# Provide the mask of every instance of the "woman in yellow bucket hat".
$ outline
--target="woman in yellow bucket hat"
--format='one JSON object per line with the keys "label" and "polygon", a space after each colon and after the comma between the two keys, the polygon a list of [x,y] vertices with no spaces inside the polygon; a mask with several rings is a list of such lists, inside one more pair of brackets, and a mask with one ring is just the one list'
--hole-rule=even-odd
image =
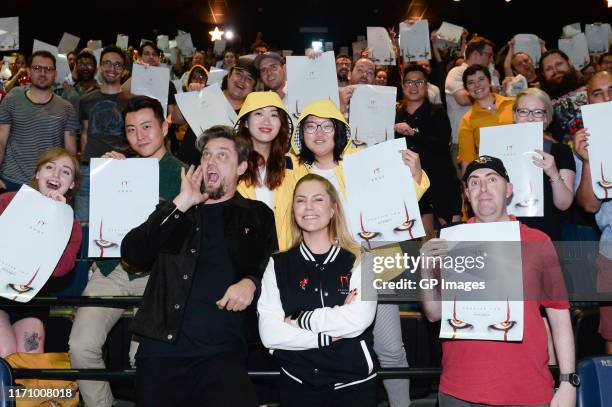
{"label": "woman in yellow bucket hat", "polygon": [[292,173],[293,161],[286,155],[289,143],[289,137],[292,131],[292,122],[289,114],[284,104],[276,92],[252,92],[247,97],[238,115],[236,125],[238,133],[250,140],[252,147],[252,152],[249,158],[249,166],[239,183],[237,191],[244,197],[265,202],[274,212],[278,241],[280,250],[286,250],[291,246],[290,212],[293,190],[296,182]]}

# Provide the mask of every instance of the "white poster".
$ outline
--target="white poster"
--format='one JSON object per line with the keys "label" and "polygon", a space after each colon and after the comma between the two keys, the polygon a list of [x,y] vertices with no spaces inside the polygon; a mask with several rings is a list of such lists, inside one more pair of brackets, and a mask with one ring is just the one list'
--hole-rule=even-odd
{"label": "white poster", "polygon": [[[449,257],[457,259],[466,254],[476,259],[480,255],[483,267],[460,270],[456,267],[443,267],[440,282],[442,302],[440,338],[506,341],[521,341],[523,337],[524,319],[522,265],[520,244],[500,243],[494,242],[520,242],[519,221],[464,224],[442,229],[439,236],[449,242]],[[478,284],[486,289],[481,292],[456,289],[448,289],[453,282],[460,282]],[[479,296],[485,300],[475,300]]]}
{"label": "white poster", "polygon": [[588,48],[590,53],[602,53],[608,51],[609,46],[610,28],[610,24],[603,24],[597,23],[595,24],[586,24],[585,29],[585,35],[587,39]]}
{"label": "white poster", "polygon": [[543,126],[541,122],[524,123],[480,128],[480,144],[479,155],[489,155],[502,160],[513,185],[513,196],[507,207],[508,213],[517,216],[539,217],[544,216],[543,170],[533,164],[534,149],[543,150]]}
{"label": "white poster", "polygon": [[130,230],[143,223],[153,211],[159,202],[159,164],[157,158],[134,158],[122,160],[106,158],[91,158],[91,164],[89,238],[89,257],[103,257],[107,258],[120,257],[120,248],[122,239]]}
{"label": "white poster", "polygon": [[170,49],[169,44],[169,37],[166,35],[158,35],[157,38],[157,46],[160,50],[164,51],[168,51]]}
{"label": "white poster", "polygon": [[439,28],[436,33],[440,40],[444,43],[449,47],[455,46],[455,47],[459,45],[461,41],[461,37],[463,33],[464,29],[463,27],[453,24],[447,22],[443,22]]}
{"label": "white poster", "polygon": [[612,198],[612,154],[612,137],[610,137],[610,130],[612,127],[612,102],[585,105],[581,106],[582,117],[584,124],[590,135],[588,150],[592,183],[593,190],[598,199],[607,199]]}
{"label": "white poster", "polygon": [[207,85],[211,85],[216,83],[221,84],[223,80],[224,77],[228,74],[227,70],[211,67],[211,69],[208,76]]}
{"label": "white poster", "polygon": [[73,53],[76,49],[80,41],[80,38],[74,35],[64,32],[62,37],[58,46],[58,52],[61,54],[67,54],[72,51]]}
{"label": "white poster", "polygon": [[587,41],[586,37],[584,33],[579,33],[571,38],[558,40],[558,48],[567,54],[572,64],[576,69],[580,70],[589,63],[590,59]]}
{"label": "white poster", "polygon": [[164,110],[164,115],[167,115],[167,111],[168,93],[170,77],[170,70],[166,67],[156,67],[152,66],[146,67],[139,64],[134,64],[132,72],[131,89],[131,93],[137,95],[144,95],[155,98],[161,103]]}
{"label": "white poster", "polygon": [[34,39],[32,50],[32,53],[42,50],[47,51],[54,55],[54,56],[58,54],[58,48],[52,45],[36,39]]}
{"label": "white poster", "polygon": [[129,35],[117,34],[116,41],[116,46],[124,50],[128,48],[129,40]]}
{"label": "white poster", "polygon": [[429,60],[431,58],[430,36],[428,22],[425,18],[424,20],[420,20],[412,24],[400,23],[400,46],[405,62],[415,62],[424,59]]}
{"label": "white poster", "polygon": [[396,98],[397,88],[389,86],[365,85],[353,85],[354,91],[351,97],[349,120],[353,139],[357,145],[362,145],[371,146],[394,138],[394,128],[396,109]]}
{"label": "white poster", "polygon": [[315,59],[304,56],[288,56],[286,60],[288,93],[287,98],[289,112],[297,119],[304,106],[317,99],[329,99],[339,107],[339,99],[334,52],[325,52]]}
{"label": "white poster", "polygon": [[205,130],[215,125],[225,125],[233,127],[237,117],[235,112],[222,92],[219,84],[215,83],[206,87],[200,91],[188,92],[175,95],[179,109],[191,128],[197,136],[201,135]]}
{"label": "white poster", "polygon": [[195,49],[192,40],[191,34],[187,33],[176,36],[175,40],[178,48],[180,49],[183,56],[192,56]]}
{"label": "white poster", "polygon": [[66,55],[62,54],[55,55],[56,59],[56,77],[55,84],[63,84],[64,80],[71,74],[69,63]]}
{"label": "white poster", "polygon": [[215,40],[214,43],[213,51],[215,55],[217,55],[221,56],[225,50],[226,48],[226,40]]}
{"label": "white poster", "polygon": [[567,38],[571,38],[577,35],[582,32],[580,23],[578,22],[579,23],[574,23],[567,25],[562,28],[563,37]]}
{"label": "white poster", "polygon": [[522,52],[530,56],[536,67],[539,66],[539,62],[541,57],[541,46],[539,41],[539,37],[533,34],[516,34],[514,37],[514,53]]}
{"label": "white poster", "polygon": [[346,185],[347,199],[350,203],[347,209],[351,233],[359,243],[364,243],[372,249],[371,241],[398,242],[425,236],[410,168],[403,163],[400,151],[406,149],[405,139],[394,139],[343,157],[343,169]]}
{"label": "white poster", "polygon": [[19,50],[19,17],[8,17],[6,18],[0,18],[0,51]]}
{"label": "white poster", "polygon": [[387,30],[383,27],[367,27],[367,44],[369,52],[369,57],[373,60],[376,65],[396,65],[396,58],[392,43]]}
{"label": "white poster", "polygon": [[87,43],[87,48],[91,49],[92,50],[102,49],[103,48],[101,40],[89,40]]}
{"label": "white poster", "polygon": [[24,184],[0,217],[0,276],[0,296],[19,302],[27,302],[37,294],[51,276],[67,245],[71,234],[73,223],[73,212],[70,206],[43,196],[37,191]]}

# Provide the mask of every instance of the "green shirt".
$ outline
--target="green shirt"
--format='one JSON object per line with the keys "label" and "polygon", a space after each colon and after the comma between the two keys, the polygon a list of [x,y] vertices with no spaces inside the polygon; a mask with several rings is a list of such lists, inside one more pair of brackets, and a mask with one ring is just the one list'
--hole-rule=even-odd
{"label": "green shirt", "polygon": [[[180,192],[181,177],[180,173],[182,168],[187,168],[186,164],[180,161],[168,151],[159,161],[159,185],[160,201],[169,201],[174,199]],[[121,262],[117,259],[109,259],[107,260],[97,260],[96,264],[103,275],[108,276]],[[136,275],[128,272],[129,280],[150,275],[148,272]]]}

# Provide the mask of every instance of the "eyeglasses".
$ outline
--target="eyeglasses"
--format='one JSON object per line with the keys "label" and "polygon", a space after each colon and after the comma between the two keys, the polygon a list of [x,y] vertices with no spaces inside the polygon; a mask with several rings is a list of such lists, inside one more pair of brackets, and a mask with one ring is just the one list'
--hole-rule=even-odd
{"label": "eyeglasses", "polygon": [[535,119],[541,119],[545,118],[547,113],[546,110],[541,109],[537,109],[531,110],[524,108],[519,108],[515,110],[515,111],[519,117],[528,117],[531,113]]}
{"label": "eyeglasses", "polygon": [[317,132],[320,127],[326,134],[330,134],[334,132],[335,128],[335,127],[333,123],[334,122],[328,121],[320,124],[319,124],[312,122],[305,123],[303,127],[303,130],[305,134],[313,134]]}
{"label": "eyeglasses", "polygon": [[350,67],[351,65],[351,63],[349,62],[336,62],[336,66],[345,66]]}
{"label": "eyeglasses", "polygon": [[102,61],[101,64],[103,66],[106,68],[112,68],[115,70],[120,70],[124,69],[124,64],[120,62],[113,62],[109,60],[105,60],[107,61]]}
{"label": "eyeglasses", "polygon": [[424,86],[426,82],[424,80],[420,79],[418,80],[406,80],[402,83],[405,83],[403,84],[409,87],[417,87]]}
{"label": "eyeglasses", "polygon": [[43,66],[37,65],[35,65],[30,67],[30,69],[34,72],[38,73],[42,72],[46,73],[50,73],[55,71],[55,67]]}

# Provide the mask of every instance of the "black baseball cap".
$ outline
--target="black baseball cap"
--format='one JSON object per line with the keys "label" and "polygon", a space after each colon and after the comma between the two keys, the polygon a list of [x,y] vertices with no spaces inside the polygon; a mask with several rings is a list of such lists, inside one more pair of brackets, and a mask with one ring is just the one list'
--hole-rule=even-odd
{"label": "black baseball cap", "polygon": [[244,57],[240,57],[242,58],[239,58],[232,70],[238,69],[243,70],[249,73],[256,82],[258,78],[258,71],[255,67],[252,59]]}
{"label": "black baseball cap", "polygon": [[486,155],[482,155],[470,163],[467,167],[465,173],[462,180],[466,183],[471,173],[478,169],[485,168],[492,169],[509,182],[510,182],[509,176],[503,163],[499,158],[494,157]]}

